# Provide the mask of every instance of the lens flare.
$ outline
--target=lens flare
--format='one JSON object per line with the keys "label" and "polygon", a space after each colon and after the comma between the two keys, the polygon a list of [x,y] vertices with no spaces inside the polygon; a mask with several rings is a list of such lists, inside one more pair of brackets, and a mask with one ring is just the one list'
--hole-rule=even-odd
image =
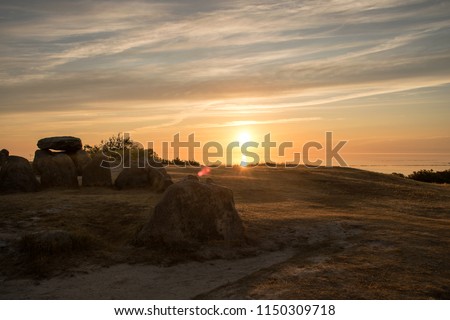
{"label": "lens flare", "polygon": [[212,170],[208,167],[202,167],[200,171],[196,174],[200,177],[204,176],[205,175],[209,175],[211,171]]}

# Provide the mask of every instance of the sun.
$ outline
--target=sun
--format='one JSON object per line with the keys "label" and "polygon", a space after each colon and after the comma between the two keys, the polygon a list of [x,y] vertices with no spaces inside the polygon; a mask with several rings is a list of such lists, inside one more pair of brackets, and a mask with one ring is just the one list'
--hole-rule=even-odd
{"label": "sun", "polygon": [[245,143],[245,142],[249,142],[251,140],[250,138],[250,134],[248,132],[244,131],[238,134],[238,141],[240,144],[241,145]]}
{"label": "sun", "polygon": [[[242,131],[238,133],[237,139],[238,141],[240,146],[241,146],[245,143],[251,141],[251,137],[249,133],[246,131]],[[240,165],[241,167],[245,167],[248,165],[247,158],[245,155],[241,154],[241,158]]]}

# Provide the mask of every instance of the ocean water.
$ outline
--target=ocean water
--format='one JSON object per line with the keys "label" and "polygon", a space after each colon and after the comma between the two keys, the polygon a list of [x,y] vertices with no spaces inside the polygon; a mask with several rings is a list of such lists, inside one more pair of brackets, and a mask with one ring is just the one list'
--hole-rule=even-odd
{"label": "ocean water", "polygon": [[384,173],[391,173],[395,172],[407,175],[419,170],[424,169],[437,171],[441,171],[450,169],[450,153],[420,153],[416,154],[408,153],[350,153],[341,155],[350,167],[366,170]]}

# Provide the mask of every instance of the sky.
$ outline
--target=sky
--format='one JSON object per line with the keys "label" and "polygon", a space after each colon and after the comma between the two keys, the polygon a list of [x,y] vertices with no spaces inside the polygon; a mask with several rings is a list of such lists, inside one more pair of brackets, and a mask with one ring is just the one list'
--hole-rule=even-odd
{"label": "sky", "polygon": [[185,141],[192,132],[200,142],[216,141],[225,144],[244,136],[259,143],[268,132],[277,142],[290,141],[301,147],[307,141],[323,141],[326,131],[332,131],[336,140],[347,140],[346,152],[450,153],[450,1],[389,0],[236,1],[176,0],[162,1],[32,1],[0,1],[0,114],[3,133],[0,137],[0,148],[6,148],[12,153],[32,159],[38,139],[51,136],[69,135],[80,137],[85,144],[94,144],[118,132],[129,132],[133,139],[142,143],[153,140],[157,152],[161,141],[171,141],[177,132]]}

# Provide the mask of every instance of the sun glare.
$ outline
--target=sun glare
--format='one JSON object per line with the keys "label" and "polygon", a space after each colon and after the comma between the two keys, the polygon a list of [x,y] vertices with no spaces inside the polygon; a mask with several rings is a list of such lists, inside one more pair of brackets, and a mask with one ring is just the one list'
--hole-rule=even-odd
{"label": "sun glare", "polygon": [[238,135],[238,141],[240,144],[241,145],[246,142],[250,141],[250,134],[247,132],[240,132]]}
{"label": "sun glare", "polygon": [[[238,134],[238,138],[237,138],[240,145],[241,146],[245,143],[250,141],[251,139],[249,132],[243,131]],[[241,159],[240,164],[241,167],[245,167],[249,164],[247,162],[247,158],[245,155],[241,155]]]}

